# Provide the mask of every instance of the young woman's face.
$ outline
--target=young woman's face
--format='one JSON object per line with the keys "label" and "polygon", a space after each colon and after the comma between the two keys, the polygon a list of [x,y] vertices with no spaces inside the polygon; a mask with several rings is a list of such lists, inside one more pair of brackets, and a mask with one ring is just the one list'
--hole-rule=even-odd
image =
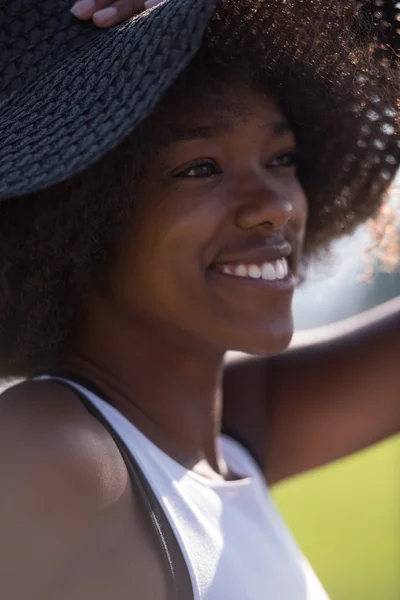
{"label": "young woman's face", "polygon": [[181,128],[177,127],[177,139],[161,151],[148,167],[147,174],[139,188],[131,233],[121,249],[107,284],[109,298],[118,312],[153,336],[165,339],[187,351],[209,350],[219,352],[231,349],[252,353],[276,353],[287,347],[293,332],[292,299],[307,219],[307,202],[296,175],[294,152],[296,139],[274,101],[236,86],[231,92],[234,103],[190,120]]}

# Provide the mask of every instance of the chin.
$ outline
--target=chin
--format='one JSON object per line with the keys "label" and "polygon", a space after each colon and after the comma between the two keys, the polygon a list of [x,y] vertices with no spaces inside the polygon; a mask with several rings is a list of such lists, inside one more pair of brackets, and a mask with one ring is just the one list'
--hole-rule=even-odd
{"label": "chin", "polygon": [[273,355],[281,353],[289,347],[294,332],[294,328],[292,320],[284,326],[278,327],[264,328],[252,333],[248,330],[240,336],[238,336],[230,349],[248,354],[259,355]]}

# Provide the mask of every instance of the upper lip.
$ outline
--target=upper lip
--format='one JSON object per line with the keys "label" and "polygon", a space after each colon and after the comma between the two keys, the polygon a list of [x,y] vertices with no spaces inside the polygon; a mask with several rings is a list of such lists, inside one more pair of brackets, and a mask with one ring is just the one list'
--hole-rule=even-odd
{"label": "upper lip", "polygon": [[236,250],[219,256],[217,260],[212,263],[212,266],[221,265],[257,264],[262,264],[268,262],[273,262],[284,257],[289,257],[292,253],[292,247],[290,243],[286,241],[277,243],[267,242],[263,244],[259,244]]}

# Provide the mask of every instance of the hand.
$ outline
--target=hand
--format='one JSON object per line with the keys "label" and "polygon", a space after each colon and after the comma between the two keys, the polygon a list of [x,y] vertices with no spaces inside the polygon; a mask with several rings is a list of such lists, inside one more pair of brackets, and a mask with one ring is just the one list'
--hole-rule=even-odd
{"label": "hand", "polygon": [[96,26],[103,28],[107,28],[118,24],[136,15],[161,3],[163,0],[79,0],[72,6],[71,11],[78,19],[85,20],[93,20]]}

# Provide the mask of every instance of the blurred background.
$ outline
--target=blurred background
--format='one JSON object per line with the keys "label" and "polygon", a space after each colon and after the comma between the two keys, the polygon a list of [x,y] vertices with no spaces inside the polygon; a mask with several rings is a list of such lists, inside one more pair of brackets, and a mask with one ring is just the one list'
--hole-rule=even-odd
{"label": "blurred background", "polygon": [[[276,486],[273,491],[274,498],[283,516],[325,587],[332,600],[400,600],[400,435],[366,451]],[[379,272],[370,283],[358,281],[367,268],[361,257],[370,240],[367,230],[363,227],[354,235],[335,245],[330,264],[311,268],[307,281],[298,292],[295,304],[295,318],[298,331],[335,322],[368,309],[400,294],[400,269],[391,274]],[[400,173],[391,196],[391,204],[400,214]]]}

